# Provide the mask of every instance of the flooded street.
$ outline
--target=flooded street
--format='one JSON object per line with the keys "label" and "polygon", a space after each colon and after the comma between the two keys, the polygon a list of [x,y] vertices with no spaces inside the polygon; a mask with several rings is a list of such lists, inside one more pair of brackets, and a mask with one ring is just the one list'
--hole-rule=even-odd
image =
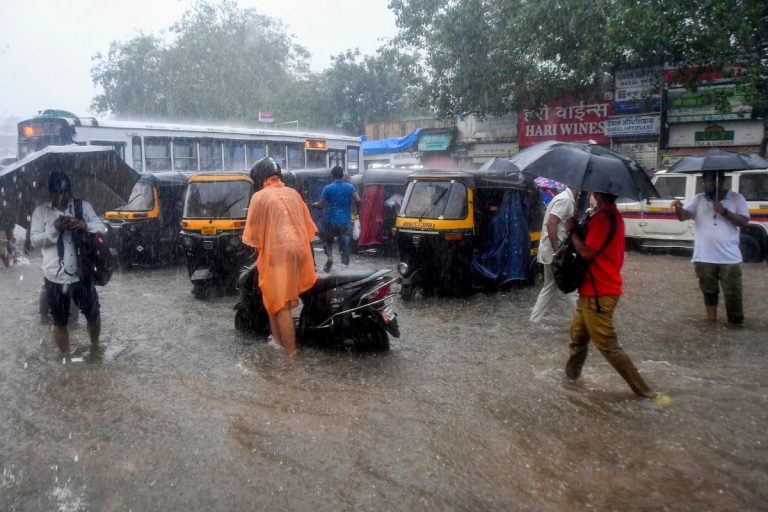
{"label": "flooded street", "polygon": [[[381,510],[759,510],[768,504],[768,318],[766,314],[767,264],[744,264],[745,327],[726,327],[722,304],[719,324],[706,324],[703,305],[688,256],[628,253],[624,269],[625,293],[615,317],[619,339],[649,383],[670,397],[667,405],[638,399],[593,346],[579,384],[564,384],[569,318],[563,302],[543,327],[532,327],[527,320],[539,289],[523,288],[493,295],[477,294],[467,299],[429,299],[410,303],[396,302],[402,336],[386,354],[363,354],[303,348],[296,363],[260,339],[235,332],[231,296],[196,301],[184,267],[119,272],[100,292],[102,307],[102,347],[91,353],[83,317],[71,332],[74,357],[83,361],[62,365],[49,325],[40,323],[37,300],[42,279],[37,256],[27,265],[0,268],[0,305],[3,315],[0,349],[0,509],[5,510]],[[396,260],[357,255],[352,267],[395,267]]]}

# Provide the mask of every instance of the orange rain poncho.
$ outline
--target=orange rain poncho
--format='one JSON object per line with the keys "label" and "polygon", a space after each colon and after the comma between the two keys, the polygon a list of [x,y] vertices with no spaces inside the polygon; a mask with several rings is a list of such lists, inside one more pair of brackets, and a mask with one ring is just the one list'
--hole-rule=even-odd
{"label": "orange rain poncho", "polygon": [[308,210],[300,195],[295,190],[288,188],[276,177],[265,181],[264,188],[252,196],[248,211],[246,224],[243,234],[243,243],[256,248],[258,252],[257,265],[259,273],[259,284],[267,314],[274,315],[293,301],[298,301],[299,294],[312,287],[317,279],[311,246],[311,242],[317,230]]}

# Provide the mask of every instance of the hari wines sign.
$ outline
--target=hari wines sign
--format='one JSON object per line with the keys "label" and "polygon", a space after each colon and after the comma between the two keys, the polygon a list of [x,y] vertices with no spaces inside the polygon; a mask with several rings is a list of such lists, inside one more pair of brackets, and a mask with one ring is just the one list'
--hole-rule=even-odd
{"label": "hari wines sign", "polygon": [[523,147],[547,140],[553,140],[573,142],[587,142],[591,140],[603,145],[611,142],[605,134],[605,127],[608,116],[612,114],[612,101],[598,101],[590,103],[566,99],[547,103],[536,109],[524,109],[518,117],[518,133],[519,145]]}

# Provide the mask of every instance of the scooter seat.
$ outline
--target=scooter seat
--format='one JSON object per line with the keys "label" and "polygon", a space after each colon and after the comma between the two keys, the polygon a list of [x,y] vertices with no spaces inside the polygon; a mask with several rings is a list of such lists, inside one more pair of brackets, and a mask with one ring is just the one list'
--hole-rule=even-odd
{"label": "scooter seat", "polygon": [[329,289],[364,280],[380,272],[379,270],[347,270],[340,272],[319,277],[314,286],[308,291],[313,293]]}

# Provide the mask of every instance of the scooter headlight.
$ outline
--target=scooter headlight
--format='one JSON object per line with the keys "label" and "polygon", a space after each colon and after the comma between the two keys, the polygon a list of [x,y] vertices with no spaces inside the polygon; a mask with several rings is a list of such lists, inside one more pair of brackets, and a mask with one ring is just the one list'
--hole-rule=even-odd
{"label": "scooter headlight", "polygon": [[397,268],[399,274],[404,277],[408,275],[409,271],[409,265],[405,262],[399,262]]}

